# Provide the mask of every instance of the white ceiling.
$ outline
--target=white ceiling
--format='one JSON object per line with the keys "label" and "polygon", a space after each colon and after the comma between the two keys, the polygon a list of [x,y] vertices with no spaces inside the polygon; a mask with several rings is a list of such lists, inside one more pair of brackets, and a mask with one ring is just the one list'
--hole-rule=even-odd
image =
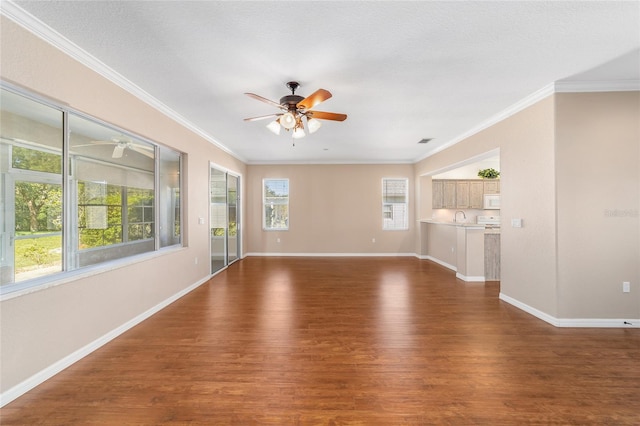
{"label": "white ceiling", "polygon": [[[12,8],[32,15],[133,84],[144,97],[164,105],[193,127],[247,163],[362,163],[415,162],[441,149],[528,96],[559,80],[640,80],[640,1],[431,2],[363,1],[335,2],[233,1],[15,1]],[[242,94],[249,91],[276,101],[288,92],[286,81],[297,80],[302,85],[297,94],[308,95],[320,87],[331,91],[334,96],[314,109],[349,114],[345,122],[324,121],[321,130],[295,143],[287,133],[276,136],[263,127],[270,121],[243,122],[243,118],[270,114],[277,110]],[[427,144],[417,144],[422,138],[435,138]]]}

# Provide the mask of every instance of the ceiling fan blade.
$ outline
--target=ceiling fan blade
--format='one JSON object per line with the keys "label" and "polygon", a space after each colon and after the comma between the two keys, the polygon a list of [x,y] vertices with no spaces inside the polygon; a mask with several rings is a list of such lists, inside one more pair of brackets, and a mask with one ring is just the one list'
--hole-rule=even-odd
{"label": "ceiling fan blade", "polygon": [[72,145],[71,148],[85,147],[101,145],[112,145],[116,144],[114,142],[100,141],[93,141],[90,143],[86,144]]}
{"label": "ceiling fan blade", "polygon": [[283,114],[271,114],[269,115],[259,116],[257,117],[245,118],[244,121],[256,121],[271,118],[280,116]]}
{"label": "ceiling fan blade", "polygon": [[318,111],[307,111],[305,114],[309,117],[319,119],[338,121],[342,121],[346,120],[347,116],[346,114],[328,112]]}
{"label": "ceiling fan blade", "polygon": [[154,158],[155,158],[154,150],[152,148],[148,147],[132,145],[133,146],[129,146],[130,149],[141,154],[153,159]]}
{"label": "ceiling fan blade", "polygon": [[298,109],[308,110],[312,108],[316,105],[332,97],[332,94],[328,91],[324,89],[319,89],[301,101],[296,105]]}
{"label": "ceiling fan blade", "polygon": [[117,144],[119,145],[115,145],[114,150],[112,154],[112,158],[121,158],[125,149],[125,145],[121,144]]}
{"label": "ceiling fan blade", "polygon": [[276,107],[282,109],[286,110],[287,109],[277,102],[268,99],[253,93],[244,93],[248,96],[255,99],[268,104]]}

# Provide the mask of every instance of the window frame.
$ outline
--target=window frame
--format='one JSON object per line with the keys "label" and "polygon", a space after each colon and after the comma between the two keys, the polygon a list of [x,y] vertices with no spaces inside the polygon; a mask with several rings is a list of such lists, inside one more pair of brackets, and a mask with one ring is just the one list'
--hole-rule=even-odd
{"label": "window frame", "polygon": [[[25,279],[0,283],[0,295],[3,300],[8,297],[15,297],[25,292],[44,285],[49,286],[67,282],[73,277],[91,275],[112,269],[116,265],[123,265],[135,263],[143,259],[155,256],[164,251],[178,249],[186,246],[186,237],[183,225],[185,217],[184,198],[178,195],[185,193],[185,178],[184,161],[185,153],[174,148],[159,143],[69,107],[62,105],[0,79],[0,90],[60,113],[62,121],[62,131],[60,136],[62,147],[60,152],[40,146],[35,142],[14,141],[5,143],[9,152],[8,169],[2,171],[10,181],[22,175],[42,175],[50,181],[52,173],[14,167],[11,157],[12,147],[17,146],[44,152],[49,152],[62,156],[62,169],[59,175],[62,187],[62,245],[63,257],[61,270]],[[153,241],[153,249],[144,252],[129,254],[116,258],[103,260],[94,264],[79,266],[71,259],[74,255],[69,255],[78,244],[77,240],[79,236],[78,209],[81,203],[77,196],[77,183],[70,169],[73,157],[70,152],[71,140],[69,125],[71,115],[105,127],[110,131],[130,137],[150,145],[154,151],[152,178],[154,185],[152,191],[153,201],[151,206],[136,206],[124,204],[119,207],[124,210],[139,207],[146,211],[151,208],[152,216],[148,218],[145,213],[143,226],[150,224],[152,230],[149,238],[137,239],[116,244],[118,246],[124,246],[142,241]],[[178,157],[178,188],[173,188],[178,194],[177,205],[172,207],[179,216],[169,220],[179,226],[179,233],[174,240],[173,244],[160,246],[160,210],[165,208],[158,183],[161,171],[160,151],[176,153]],[[8,220],[6,216],[9,212],[0,212],[4,225]],[[136,187],[120,187],[125,192],[136,189]],[[13,269],[15,274],[16,260],[12,254]],[[27,115],[25,119],[34,120]]]}
{"label": "window frame", "polygon": [[[287,178],[264,178],[262,181],[262,227],[263,231],[288,231],[290,227],[290,192],[291,194],[290,180]],[[287,191],[286,200],[286,225],[278,227],[268,227],[266,222],[267,205],[266,190],[267,186],[267,182],[276,182],[281,181],[286,182]],[[277,204],[280,205],[285,205],[283,204]]]}
{"label": "window frame", "polygon": [[[409,230],[409,179],[404,177],[382,177],[381,204],[382,231],[405,231]],[[389,181],[404,181],[404,202],[392,202],[386,201],[387,196],[387,187],[386,183]],[[389,223],[395,224],[396,206],[403,206],[404,208],[402,221],[404,225],[400,227],[398,226],[388,226]],[[387,217],[390,213],[391,217]]]}

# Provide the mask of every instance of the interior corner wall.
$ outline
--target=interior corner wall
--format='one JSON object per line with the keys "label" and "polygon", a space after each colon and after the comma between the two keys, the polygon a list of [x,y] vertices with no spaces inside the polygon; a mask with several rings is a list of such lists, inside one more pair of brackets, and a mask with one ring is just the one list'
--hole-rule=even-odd
{"label": "interior corner wall", "polygon": [[[419,183],[422,176],[498,148],[500,149],[501,187],[501,293],[527,306],[553,317],[557,316],[556,243],[556,225],[555,221],[556,205],[555,189],[554,116],[554,96],[550,95],[536,103],[440,152],[421,161],[415,165],[415,180]],[[511,219],[522,219],[524,227],[516,228],[510,226]]]}
{"label": "interior corner wall", "polygon": [[[183,152],[187,154],[185,208],[183,235],[189,246],[157,253],[137,262],[126,261],[92,275],[84,274],[74,278],[68,277],[64,283],[2,300],[0,304],[0,391],[4,396],[7,391],[18,387],[75,353],[205,279],[209,276],[209,233],[206,224],[199,224],[198,218],[207,218],[209,209],[209,160],[243,176],[247,169],[243,163],[196,134],[2,15],[0,25],[0,46],[1,76],[3,80],[95,117]],[[196,265],[194,258],[202,259]]]}
{"label": "interior corner wall", "polygon": [[[640,319],[640,92],[607,92],[599,93],[556,94],[556,161],[557,189],[559,318],[572,318]],[[624,281],[630,282],[632,291],[623,294],[622,285]]]}
{"label": "interior corner wall", "polygon": [[[432,175],[420,176],[416,174],[415,178],[416,194],[418,202],[415,213],[417,220],[426,219],[431,219],[434,215],[434,211],[432,207],[433,193]],[[427,245],[424,240],[426,237],[426,224],[421,223],[416,236],[415,247],[415,252],[420,256],[424,256],[428,255]]]}
{"label": "interior corner wall", "polygon": [[[416,222],[414,218],[414,205],[413,164],[338,164],[326,165],[322,164],[284,165],[249,165],[247,182],[249,205],[253,207],[246,217],[247,231],[251,236],[247,249],[248,253],[268,255],[279,254],[306,255],[310,254],[327,255],[343,254],[358,255],[374,255],[415,254]],[[266,231],[262,229],[262,183],[265,178],[289,178],[290,200],[289,210],[290,216],[289,229],[285,231]],[[382,231],[382,178],[407,178],[409,182],[409,230]]]}

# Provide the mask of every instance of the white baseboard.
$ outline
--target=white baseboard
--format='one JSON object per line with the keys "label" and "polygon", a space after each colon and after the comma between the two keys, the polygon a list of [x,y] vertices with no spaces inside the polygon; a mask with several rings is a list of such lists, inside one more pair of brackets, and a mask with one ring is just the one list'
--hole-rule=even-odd
{"label": "white baseboard", "polygon": [[499,298],[504,301],[542,320],[556,327],[593,328],[640,328],[640,319],[626,319],[604,318],[577,318],[573,319],[569,318],[557,318],[550,315],[519,301],[500,292]]}
{"label": "white baseboard", "polygon": [[460,279],[467,282],[482,282],[486,281],[484,276],[466,276],[461,274],[457,272],[456,274],[456,278]]}
{"label": "white baseboard", "polygon": [[457,267],[442,261],[434,257],[427,255],[428,256],[424,256],[423,259],[432,261],[433,262],[445,267],[453,271],[457,271]]}
{"label": "white baseboard", "polygon": [[456,278],[457,278],[466,282],[484,282],[486,281],[484,276],[467,276],[457,272],[457,267],[442,261],[434,257],[427,255],[421,255],[417,258],[424,260],[429,260],[456,272]]}
{"label": "white baseboard", "polygon": [[[246,256],[265,257],[347,257],[416,257],[422,260],[429,260],[454,271],[457,271],[456,267],[431,256],[427,255],[419,255],[415,253],[264,253],[255,252],[251,253],[247,253]],[[467,282],[485,282],[485,276],[467,276],[457,273],[455,277]]]}
{"label": "white baseboard", "polygon": [[58,361],[4,392],[0,396],[0,407],[4,406],[52,377],[109,342],[128,330],[150,317],[172,303],[206,282],[213,276],[211,274],[161,302],[155,306],[128,321],[122,325]]}
{"label": "white baseboard", "polygon": [[561,318],[557,320],[559,324],[558,327],[591,328],[640,328],[640,319],[604,319],[600,318],[590,319],[571,319]]}
{"label": "white baseboard", "polygon": [[246,257],[252,256],[257,257],[416,257],[416,253],[281,253],[265,252],[267,253],[259,252],[245,253]]}

